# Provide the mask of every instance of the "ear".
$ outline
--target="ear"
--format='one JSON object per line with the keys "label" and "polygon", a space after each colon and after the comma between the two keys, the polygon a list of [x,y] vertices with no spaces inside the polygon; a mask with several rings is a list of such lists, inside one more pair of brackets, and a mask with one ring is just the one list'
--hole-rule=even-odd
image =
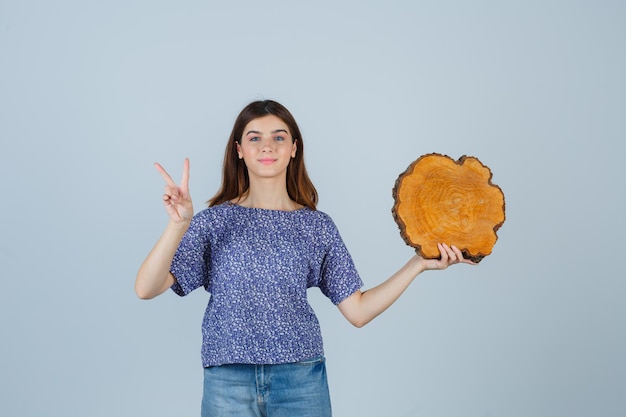
{"label": "ear", "polygon": [[292,147],[291,158],[295,158],[297,149],[297,139],[294,139],[293,142]]}
{"label": "ear", "polygon": [[243,159],[243,155],[242,151],[241,146],[238,141],[235,141],[236,148],[238,156],[239,159]]}

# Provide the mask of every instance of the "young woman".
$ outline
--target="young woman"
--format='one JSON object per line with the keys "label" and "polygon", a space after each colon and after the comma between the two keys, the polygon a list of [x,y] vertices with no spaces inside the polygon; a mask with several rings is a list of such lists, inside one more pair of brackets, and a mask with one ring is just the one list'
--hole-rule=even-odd
{"label": "young woman", "polygon": [[195,214],[188,188],[189,160],[185,159],[181,183],[177,185],[160,164],[154,164],[166,182],[163,200],[169,219],[165,230],[139,269],[135,285],[136,294],[143,299],[153,298],[170,288],[181,297],[202,286],[211,294],[203,321],[202,362],[205,374],[201,416],[287,416],[312,417],[331,416],[331,410],[319,323],[307,300],[307,288],[316,286],[337,306],[344,317],[355,326],[362,327],[385,310],[398,298],[418,274],[427,269],[444,269],[454,263],[473,263],[465,259],[457,247],[439,244],[440,260],[428,260],[416,256],[383,283],[366,291],[359,290],[363,284],[335,225],[328,215],[316,210],[317,193],[309,178],[304,164],[302,135],[291,113],[278,102],[266,100],[253,102],[243,109],[236,120],[226,148],[221,189],[209,202],[209,207]]}

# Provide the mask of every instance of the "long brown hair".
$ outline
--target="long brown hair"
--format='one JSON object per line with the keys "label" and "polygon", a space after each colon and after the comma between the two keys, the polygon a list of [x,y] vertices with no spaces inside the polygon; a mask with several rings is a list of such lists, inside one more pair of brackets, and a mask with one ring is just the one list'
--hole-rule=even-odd
{"label": "long brown hair", "polygon": [[287,168],[286,179],[286,186],[289,197],[294,201],[315,211],[318,200],[318,194],[307,173],[304,161],[303,139],[298,126],[294,118],[287,108],[275,101],[269,100],[251,102],[241,111],[235,122],[226,147],[223,166],[222,183],[220,189],[215,196],[208,201],[208,206],[215,206],[241,197],[249,190],[249,180],[248,171],[244,161],[239,159],[236,149],[236,142],[240,143],[245,128],[248,123],[257,118],[269,115],[273,115],[281,119],[288,127],[296,146],[296,156],[291,159]]}

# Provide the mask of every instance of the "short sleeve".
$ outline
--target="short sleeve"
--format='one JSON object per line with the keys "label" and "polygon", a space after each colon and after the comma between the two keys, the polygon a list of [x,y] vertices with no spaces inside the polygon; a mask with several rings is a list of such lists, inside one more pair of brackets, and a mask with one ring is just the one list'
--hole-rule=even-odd
{"label": "short sleeve", "polygon": [[345,245],[334,223],[329,218],[328,235],[329,240],[322,264],[319,287],[323,294],[325,295],[336,305],[351,295],[362,287],[363,283],[357,271],[352,258]]}
{"label": "short sleeve", "polygon": [[206,217],[201,215],[202,212],[194,216],[187,231],[181,240],[170,267],[170,271],[176,279],[175,283],[171,288],[178,295],[183,296],[202,286],[208,288],[210,258],[209,227]]}

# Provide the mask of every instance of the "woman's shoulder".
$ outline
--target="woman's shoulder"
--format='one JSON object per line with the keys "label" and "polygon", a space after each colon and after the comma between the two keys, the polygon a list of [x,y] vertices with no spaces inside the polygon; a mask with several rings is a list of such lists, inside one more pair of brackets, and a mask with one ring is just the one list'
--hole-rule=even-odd
{"label": "woman's shoulder", "polygon": [[233,211],[232,204],[228,203],[223,203],[221,204],[207,207],[198,212],[194,216],[194,220],[205,223],[210,222],[208,223],[224,221],[233,215]]}
{"label": "woman's shoulder", "polygon": [[305,208],[301,210],[303,214],[303,218],[305,219],[305,223],[320,230],[332,230],[337,229],[334,222],[330,215],[323,211]]}
{"label": "woman's shoulder", "polygon": [[294,211],[293,213],[298,213],[304,218],[310,220],[323,220],[330,219],[330,216],[324,212],[317,209],[313,209],[306,206],[299,209]]}

